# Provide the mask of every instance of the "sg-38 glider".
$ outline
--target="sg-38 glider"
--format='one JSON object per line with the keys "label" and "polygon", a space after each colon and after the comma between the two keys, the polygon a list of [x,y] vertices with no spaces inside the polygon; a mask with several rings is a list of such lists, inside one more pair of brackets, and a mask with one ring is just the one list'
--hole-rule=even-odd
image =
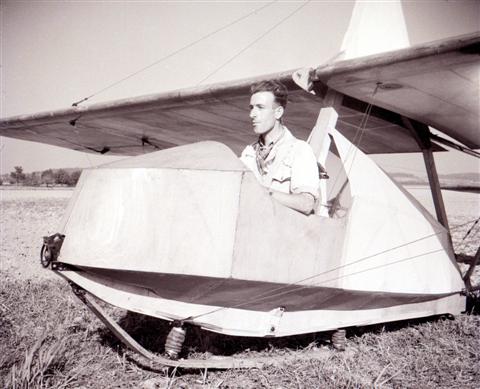
{"label": "sg-38 glider", "polygon": [[[46,239],[42,251],[42,263],[70,282],[77,294],[126,344],[149,357],[171,366],[204,367],[249,367],[249,361],[232,359],[185,361],[152,356],[104,313],[92,296],[118,307],[175,322],[165,348],[174,359],[178,354],[188,325],[232,336],[279,337],[443,314],[455,315],[465,310],[465,293],[472,289],[466,274],[463,278],[455,258],[432,152],[453,147],[479,157],[474,150],[480,148],[479,113],[480,34],[476,33],[370,56],[338,61],[313,69],[299,69],[272,75],[69,109],[0,120],[0,135],[86,151],[133,157],[83,171],[57,234]],[[300,138],[309,140],[321,166],[321,199],[314,213],[306,216],[274,201],[237,157],[242,148],[253,141],[247,111],[250,83],[262,79],[279,79],[291,91],[285,124]],[[423,152],[436,211],[436,219],[369,158],[368,154]],[[436,128],[451,139],[432,134],[429,127]],[[335,343],[341,345],[343,332],[335,332]]]}

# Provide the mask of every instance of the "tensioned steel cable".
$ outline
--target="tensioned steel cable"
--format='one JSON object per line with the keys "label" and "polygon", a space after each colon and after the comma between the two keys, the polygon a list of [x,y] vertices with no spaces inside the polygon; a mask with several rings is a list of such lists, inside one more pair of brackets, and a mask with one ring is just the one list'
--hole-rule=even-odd
{"label": "tensioned steel cable", "polygon": [[110,84],[96,92],[78,101],[73,103],[72,106],[77,106],[82,103],[117,85],[126,80],[131,78],[148,69],[178,54],[183,51],[220,32],[240,22],[270,6],[279,0],[274,0],[258,8],[247,14],[242,16],[227,24],[215,30],[180,48],[162,57],[156,61],[136,71],[117,81]]}
{"label": "tensioned steel cable", "polygon": [[[407,257],[402,258],[398,260],[387,263],[360,270],[356,272],[345,274],[330,279],[312,283],[308,285],[304,285],[298,286],[291,290],[284,290],[277,293],[272,294],[261,297],[255,299],[254,302],[256,302],[273,298],[278,297],[302,290],[311,288],[313,286],[318,286],[326,284],[333,281],[364,273],[370,271],[400,263],[404,262],[431,254],[443,251],[443,249],[438,249]],[[248,304],[244,302],[235,307],[231,308],[237,308]],[[461,291],[450,292],[453,294]]]}
{"label": "tensioned steel cable", "polygon": [[261,35],[248,44],[213,71],[196,84],[197,86],[204,82],[220,70],[227,65],[244,52],[271,32],[272,31],[282,24],[307,5],[311,0],[308,0],[302,4],[289,14],[271,27],[267,30]]}
{"label": "tensioned steel cable", "polygon": [[[370,116],[374,101],[374,99],[379,87],[378,82],[372,94],[371,101],[367,106],[364,113],[363,113],[361,121],[357,128],[355,134],[345,155],[345,161],[348,161],[350,157],[352,158],[348,172],[345,172],[347,181],[352,168],[356,154],[359,146],[363,137],[368,120]],[[334,176],[335,178],[327,194],[327,199],[324,200],[325,203],[332,194],[333,190],[339,178],[342,167],[340,167]],[[344,166],[343,162],[341,166]]]}
{"label": "tensioned steel cable", "polygon": [[[465,240],[473,233],[471,232],[475,231],[475,234],[473,234],[474,239],[476,237],[475,236],[480,234],[480,229],[480,225],[478,224],[480,220],[480,218],[479,218],[475,220],[473,224],[464,235],[457,248],[457,252],[461,252],[465,250],[469,241]],[[475,227],[479,227],[477,230]]]}
{"label": "tensioned steel cable", "polygon": [[[352,162],[351,161],[349,172],[353,166],[354,161],[362,140],[365,133],[366,127],[371,114],[372,109],[375,101],[375,97],[380,85],[378,82],[372,94],[371,101],[368,105],[365,113],[360,124],[360,129],[359,133],[358,141],[356,140],[354,144],[355,146],[353,153]],[[348,172],[347,175],[348,177]]]}
{"label": "tensioned steel cable", "polygon": [[[187,322],[227,309],[234,309],[243,307],[253,302],[257,302],[293,293],[301,290],[310,288],[313,286],[318,286],[354,275],[357,275],[369,271],[389,266],[395,264],[421,257],[434,253],[442,251],[444,249],[438,249],[401,259],[395,261],[365,269],[355,272],[343,275],[326,280],[321,281],[308,284],[309,285],[300,285],[290,284],[280,287],[275,290],[279,293],[273,293],[256,296],[241,303],[228,307],[220,307],[208,312],[201,314],[189,317],[183,320]],[[291,289],[288,289],[289,286],[297,286]]]}
{"label": "tensioned steel cable", "polygon": [[479,223],[480,219],[479,217],[478,219],[476,219],[471,227],[466,233],[462,239],[463,242],[466,238],[467,238],[478,223]]}
{"label": "tensioned steel cable", "polygon": [[[297,285],[298,283],[307,281],[329,273],[367,260],[379,255],[407,246],[443,233],[443,230],[414,240],[382,251],[333,268],[296,281],[291,283],[280,286],[266,292],[257,295],[241,303],[228,307],[219,307],[205,313],[189,317],[182,321],[189,321],[208,315],[212,314],[225,309],[229,309],[240,308],[251,303],[251,302],[263,300],[281,295],[287,294],[311,287],[320,285],[324,283],[329,282],[353,275],[387,266],[420,257],[437,252],[442,251],[442,249],[439,249],[424,253],[400,259],[396,261],[383,264],[370,268],[361,270],[357,272],[343,275],[327,280],[307,285]],[[460,228],[472,222],[472,220],[469,221],[450,228],[453,230]],[[293,286],[296,288],[288,289]]]}

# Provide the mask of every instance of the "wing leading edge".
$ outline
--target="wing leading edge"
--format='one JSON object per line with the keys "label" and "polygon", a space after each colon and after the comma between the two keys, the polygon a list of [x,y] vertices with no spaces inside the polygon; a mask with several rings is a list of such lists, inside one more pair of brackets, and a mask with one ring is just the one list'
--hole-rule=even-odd
{"label": "wing leading edge", "polygon": [[[155,150],[206,140],[218,141],[227,145],[237,153],[254,140],[248,115],[249,87],[254,81],[277,78],[286,84],[290,92],[285,124],[299,137],[306,139],[315,122],[318,111],[326,102],[322,97],[305,92],[292,79],[293,70],[253,78],[120,100],[83,107],[72,107],[67,109],[0,119],[0,135],[9,137],[54,145],[76,150],[121,155],[136,155]],[[395,153],[419,151],[419,147],[402,121],[402,115],[434,127],[471,148],[480,148],[479,125],[480,32],[429,44],[357,59],[337,62],[311,71],[313,84],[324,86],[342,94],[342,102],[337,108],[339,115],[337,129],[352,140],[365,115],[368,102],[374,104],[359,148],[366,153]],[[373,100],[371,95],[377,85],[381,85]]]}

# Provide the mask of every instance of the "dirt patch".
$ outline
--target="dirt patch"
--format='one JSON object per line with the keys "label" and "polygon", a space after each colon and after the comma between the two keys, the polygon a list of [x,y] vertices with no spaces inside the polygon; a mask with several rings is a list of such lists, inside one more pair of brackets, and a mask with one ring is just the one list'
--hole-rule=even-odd
{"label": "dirt patch", "polygon": [[40,251],[43,241],[42,237],[57,232],[60,223],[73,190],[11,190],[0,190],[0,270],[4,277],[12,277],[19,280],[56,278],[52,272],[42,268],[39,261]]}

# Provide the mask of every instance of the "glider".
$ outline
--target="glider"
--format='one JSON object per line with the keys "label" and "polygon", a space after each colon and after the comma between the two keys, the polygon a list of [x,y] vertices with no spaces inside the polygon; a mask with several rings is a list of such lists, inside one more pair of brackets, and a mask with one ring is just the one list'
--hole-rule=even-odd
{"label": "glider", "polygon": [[[63,110],[0,119],[0,135],[95,153],[133,156],[119,161],[83,171],[57,235],[45,238],[41,262],[69,281],[83,300],[125,342],[148,357],[147,352],[103,314],[90,295],[122,308],[178,323],[165,346],[175,357],[182,340],[182,326],[193,326],[233,336],[277,337],[442,314],[458,314],[465,309],[465,293],[469,290],[456,263],[432,153],[451,146],[478,156],[479,138],[480,33],[476,33],[380,54],[338,61],[312,69],[299,69],[265,76]],[[329,178],[321,180],[322,202],[314,215],[306,216],[274,202],[237,157],[242,148],[253,141],[246,109],[250,84],[261,79],[279,79],[291,90],[285,123],[299,138],[308,139]],[[423,152],[437,215],[436,219],[369,158],[367,154]],[[454,141],[430,133],[429,126],[438,129]],[[183,366],[181,362],[162,360],[166,364]],[[227,367],[246,367],[239,361]],[[220,362],[201,365],[219,367]]]}

